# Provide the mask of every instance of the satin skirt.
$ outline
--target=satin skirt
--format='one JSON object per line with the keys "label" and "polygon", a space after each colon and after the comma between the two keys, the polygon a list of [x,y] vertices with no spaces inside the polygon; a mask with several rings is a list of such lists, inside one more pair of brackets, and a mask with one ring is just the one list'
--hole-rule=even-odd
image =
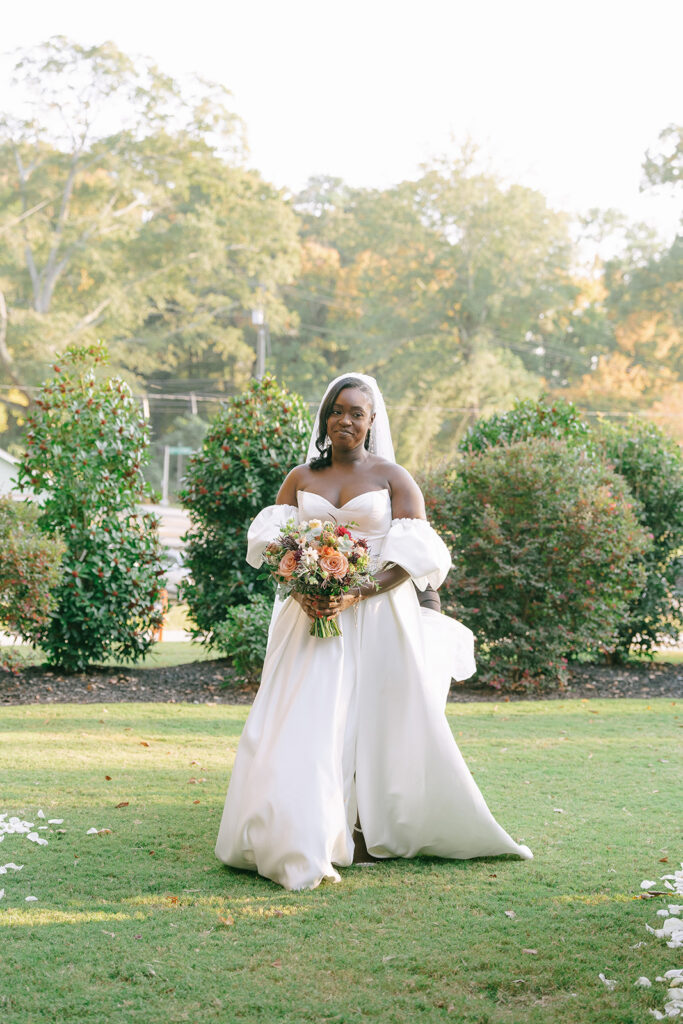
{"label": "satin skirt", "polygon": [[514,841],[494,819],[457,746],[443,711],[451,679],[465,679],[474,672],[473,639],[468,628],[434,611],[421,609],[410,580],[386,593],[372,598],[340,615],[342,637],[321,639],[309,636],[310,621],[292,598],[275,607],[261,684],[241,736],[215,847],[216,857],[229,866],[255,870],[289,890],[314,888],[324,879],[341,880],[336,868],[352,864],[353,830],[358,813],[369,853],[379,858],[425,855],[462,859],[508,853],[531,859],[529,848]]}

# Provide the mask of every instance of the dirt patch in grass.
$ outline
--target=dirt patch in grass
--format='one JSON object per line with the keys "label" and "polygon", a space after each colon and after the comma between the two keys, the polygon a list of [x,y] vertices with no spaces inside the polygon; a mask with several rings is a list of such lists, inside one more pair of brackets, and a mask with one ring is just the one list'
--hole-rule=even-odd
{"label": "dirt patch in grass", "polygon": [[[177,702],[229,704],[250,704],[256,691],[239,680],[228,660],[212,660],[165,667],[145,668],[92,668],[89,672],[67,675],[39,666],[29,666],[15,674],[0,671],[0,705],[74,702],[78,703],[147,702]],[[574,665],[570,685],[561,692],[538,694],[545,699],[590,698],[646,698],[663,697],[677,699],[683,697],[683,664],[644,664],[619,666]],[[452,685],[449,700],[454,702],[489,701],[514,701],[534,698],[522,695],[504,695],[488,687],[478,687],[470,682]]]}

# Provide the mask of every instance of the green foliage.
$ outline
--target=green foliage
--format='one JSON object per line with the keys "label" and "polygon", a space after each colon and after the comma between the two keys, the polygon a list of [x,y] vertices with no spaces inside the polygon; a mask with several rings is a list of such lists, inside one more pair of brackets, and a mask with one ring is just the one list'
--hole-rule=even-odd
{"label": "green foliage", "polygon": [[566,659],[582,653],[614,650],[619,625],[643,583],[642,555],[649,543],[640,525],[625,483],[612,469],[562,441],[535,438],[463,456],[454,473],[426,481],[425,492],[429,516],[454,554],[454,569],[440,590],[445,609],[463,619],[479,639],[478,661],[481,677],[499,688],[524,691],[550,689],[566,677]]}
{"label": "green foliage", "polygon": [[267,376],[261,381],[252,380],[244,394],[231,399],[210,426],[201,449],[189,461],[186,486],[179,496],[192,521],[192,529],[186,536],[186,563],[191,571],[191,579],[183,585],[183,596],[200,633],[211,639],[215,626],[225,620],[230,605],[245,603],[253,593],[272,594],[272,584],[258,579],[258,573],[245,563],[247,530],[252,519],[261,508],[274,502],[282,481],[289,469],[303,460],[312,426],[305,402],[279,385],[273,377]]}
{"label": "green foliage", "polygon": [[[9,497],[0,497],[0,627],[27,639],[45,625],[54,606],[53,588],[57,586],[60,576],[60,564],[65,546],[59,538],[51,538],[41,533],[37,525],[38,510],[27,502],[16,501]],[[9,667],[11,660],[6,649],[1,648],[0,664]]]}
{"label": "green foliage", "polygon": [[42,387],[27,426],[27,452],[19,465],[19,485],[40,494],[43,504],[38,525],[48,536],[62,536],[67,546],[56,595],[56,607],[46,624],[30,630],[31,639],[46,651],[48,661],[72,672],[110,656],[137,661],[152,645],[152,633],[161,623],[159,600],[163,573],[156,517],[139,511],[138,504],[146,493],[141,469],[147,457],[148,439],[147,427],[127,386],[119,377],[99,377],[96,371],[107,359],[106,350],[101,344],[82,348],[71,347],[54,367],[55,377]]}
{"label": "green foliage", "polygon": [[[43,364],[73,338],[86,343],[101,337],[109,342],[113,364],[152,382],[165,381],[173,392],[190,392],[185,379],[200,376],[216,390],[232,392],[246,383],[253,366],[253,330],[243,312],[262,300],[272,327],[281,327],[287,314],[278,289],[297,272],[299,247],[296,218],[280,192],[244,165],[243,124],[230,110],[231,98],[225,87],[189,76],[178,83],[147,59],[127,57],[112,42],[86,48],[62,36],[15,54],[15,113],[0,111],[0,264],[8,317],[0,294],[0,374],[14,384],[34,384],[43,378]],[[108,110],[106,119],[93,117],[93,110]]]}
{"label": "green foliage", "polygon": [[458,446],[461,452],[470,453],[481,452],[494,445],[527,440],[536,437],[563,440],[569,444],[589,448],[591,444],[590,429],[573,403],[558,398],[552,401],[543,396],[537,400],[515,400],[513,407],[510,411],[479,419],[469,430]]}
{"label": "green foliage", "polygon": [[265,658],[269,626],[273,607],[273,599],[260,595],[251,595],[248,604],[238,605],[228,609],[225,619],[214,627],[212,646],[231,659],[238,674],[251,683],[258,683]]}
{"label": "green foliage", "polygon": [[596,432],[599,445],[616,470],[627,482],[640,507],[640,522],[652,541],[651,547],[642,557],[647,579],[643,589],[630,603],[628,613],[619,630],[619,654],[624,657],[631,648],[643,653],[651,653],[655,644],[667,639],[677,639],[683,627],[683,456],[679,447],[651,422],[633,417],[623,424],[601,422]]}

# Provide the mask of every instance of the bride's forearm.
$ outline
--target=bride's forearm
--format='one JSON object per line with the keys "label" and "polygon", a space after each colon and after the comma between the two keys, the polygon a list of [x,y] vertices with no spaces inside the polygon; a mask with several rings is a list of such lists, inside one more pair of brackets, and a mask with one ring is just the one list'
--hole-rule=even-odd
{"label": "bride's forearm", "polygon": [[374,578],[375,585],[369,584],[365,586],[354,588],[360,599],[363,600],[376,595],[384,593],[394,588],[410,578],[409,573],[399,565],[394,564],[387,568],[380,571]]}

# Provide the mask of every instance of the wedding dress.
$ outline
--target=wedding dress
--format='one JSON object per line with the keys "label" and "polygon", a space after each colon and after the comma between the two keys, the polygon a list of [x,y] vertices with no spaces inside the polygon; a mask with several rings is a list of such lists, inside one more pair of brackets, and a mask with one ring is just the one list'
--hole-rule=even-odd
{"label": "wedding dress", "polygon": [[230,866],[254,870],[291,890],[316,887],[323,879],[341,880],[336,868],[352,864],[354,827],[358,812],[368,851],[377,858],[429,855],[461,859],[509,853],[532,859],[530,848],[515,842],[493,817],[458,748],[443,711],[451,678],[466,679],[475,671],[472,633],[464,625],[434,611],[420,608],[411,578],[421,590],[430,582],[437,589],[451,565],[448,549],[425,520],[392,518],[390,492],[384,488],[360,494],[339,509],[313,491],[298,491],[298,506],[274,505],[261,510],[250,527],[248,561],[258,567],[264,550],[290,517],[332,519],[368,540],[371,552],[381,562],[402,565],[412,577],[390,591],[372,597],[340,614],[341,637],[320,639],[309,635],[310,620],[293,598],[275,602],[261,684],[241,737],[215,848],[216,857]]}

